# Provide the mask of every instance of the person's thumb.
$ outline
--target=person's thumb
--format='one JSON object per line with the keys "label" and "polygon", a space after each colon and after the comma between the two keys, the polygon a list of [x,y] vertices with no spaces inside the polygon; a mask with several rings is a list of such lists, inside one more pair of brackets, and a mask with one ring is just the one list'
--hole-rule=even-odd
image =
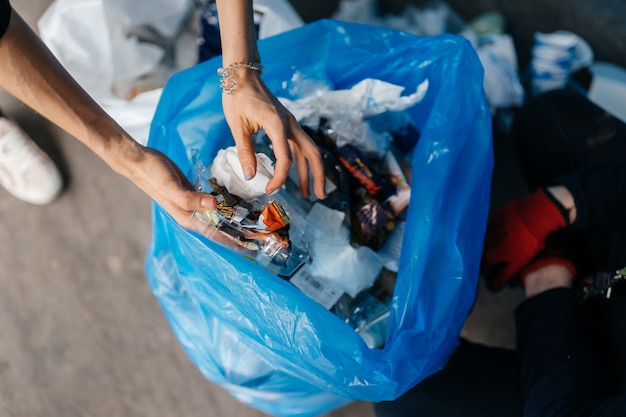
{"label": "person's thumb", "polygon": [[217,204],[216,198],[212,195],[206,193],[200,192],[191,192],[189,198],[189,204],[190,210],[207,210],[214,209]]}
{"label": "person's thumb", "polygon": [[187,229],[193,229],[191,213],[196,211],[200,212],[213,209],[217,206],[217,201],[215,197],[209,194],[201,192],[186,190],[179,190],[181,191],[170,192],[165,195],[156,196],[155,201],[173,217],[179,225]]}
{"label": "person's thumb", "polygon": [[207,193],[188,190],[182,190],[176,195],[171,196],[174,198],[172,202],[178,203],[178,207],[185,212],[189,212],[199,210],[207,210],[214,209],[217,204],[216,198],[212,195]]}

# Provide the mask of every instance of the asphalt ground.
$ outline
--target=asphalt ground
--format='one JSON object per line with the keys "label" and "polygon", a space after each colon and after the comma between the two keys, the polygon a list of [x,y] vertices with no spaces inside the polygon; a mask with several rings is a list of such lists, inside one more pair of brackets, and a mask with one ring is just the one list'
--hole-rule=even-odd
{"label": "asphalt ground", "polygon": [[[0,90],[0,108],[18,120],[24,128],[58,163],[65,177],[66,189],[58,200],[45,207],[29,205],[10,196],[4,189],[0,189],[0,263],[3,272],[0,296],[0,415],[8,417],[120,417],[159,416],[212,417],[233,416],[250,417],[266,415],[239,402],[223,389],[205,379],[187,357],[175,337],[147,283],[144,270],[144,259],[151,238],[150,201],[137,187],[114,172],[84,146],[4,92]],[[462,333],[474,340],[502,346],[513,345],[512,310],[522,294],[516,290],[507,290],[494,297],[480,286],[477,303]],[[497,160],[494,196],[503,199],[515,191],[510,182],[515,174],[507,160],[511,155],[507,141],[496,143],[497,151],[504,156]],[[14,7],[32,27],[51,2],[46,0],[14,0]],[[327,417],[373,416],[370,403],[357,402],[331,413]],[[327,1],[327,13],[333,12]]]}

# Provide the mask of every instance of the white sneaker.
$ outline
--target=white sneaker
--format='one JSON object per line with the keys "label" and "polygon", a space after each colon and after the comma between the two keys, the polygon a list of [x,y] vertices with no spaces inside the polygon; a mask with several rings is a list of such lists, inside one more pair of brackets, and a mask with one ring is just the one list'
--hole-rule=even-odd
{"label": "white sneaker", "polygon": [[9,118],[0,116],[0,184],[16,197],[31,204],[44,205],[53,201],[62,191],[63,183],[61,175],[53,161],[35,143],[21,128],[16,122]]}

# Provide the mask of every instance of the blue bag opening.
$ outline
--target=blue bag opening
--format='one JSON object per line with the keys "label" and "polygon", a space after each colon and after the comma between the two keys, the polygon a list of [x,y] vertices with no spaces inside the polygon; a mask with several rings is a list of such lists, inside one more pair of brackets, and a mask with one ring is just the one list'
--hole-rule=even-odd
{"label": "blue bag opening", "polygon": [[[411,193],[403,245],[384,349],[369,349],[363,340],[337,317],[285,281],[238,254],[181,227],[157,205],[153,205],[153,238],[145,261],[149,283],[185,352],[207,379],[225,388],[235,397],[253,407],[276,416],[315,416],[356,400],[377,401],[394,399],[442,367],[459,342],[459,333],[474,301],[490,196],[490,184],[493,161],[491,118],[483,89],[483,69],[472,47],[463,37],[451,35],[424,38],[393,30],[324,19],[258,42],[265,69],[264,80],[277,97],[289,94],[282,87],[296,72],[326,77],[336,89],[346,89],[366,78],[375,78],[406,87],[406,91],[414,91],[427,78],[430,86],[425,98],[407,111],[422,135],[413,151]],[[148,145],[165,153],[185,172],[193,170],[192,149],[211,159],[220,149],[235,144],[223,114],[217,68],[222,65],[218,57],[174,75],[166,85],[154,117]]]}

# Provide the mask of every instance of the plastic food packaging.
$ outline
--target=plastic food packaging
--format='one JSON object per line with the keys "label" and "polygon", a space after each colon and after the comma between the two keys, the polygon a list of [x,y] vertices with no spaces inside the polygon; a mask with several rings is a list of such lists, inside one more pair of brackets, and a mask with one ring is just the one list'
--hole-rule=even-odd
{"label": "plastic food packaging", "polygon": [[295,229],[296,234],[290,232],[291,219],[279,199],[267,196],[249,201],[231,193],[210,176],[209,171],[200,161],[196,161],[194,168],[195,185],[197,189],[214,195],[218,201],[215,209],[192,212],[192,222],[195,230],[208,238],[240,253],[244,256],[257,262],[271,272],[283,277],[289,277],[304,264],[311,261],[302,230]]}
{"label": "plastic food packaging", "polygon": [[360,293],[354,298],[344,295],[333,308],[333,312],[357,332],[363,339],[370,348],[380,348],[384,347],[386,339],[388,322],[392,303],[392,296],[395,285],[395,273],[384,268],[373,286],[367,290]]}
{"label": "plastic food packaging", "polygon": [[[468,40],[452,35],[422,38],[399,31],[323,19],[283,34],[258,41],[265,68],[264,81],[277,98],[287,96],[296,73],[327,82],[336,90],[347,89],[370,77],[405,87],[410,94],[427,81],[428,86],[420,100],[404,110],[420,136],[411,152],[411,200],[405,212],[404,231],[395,287],[391,297],[384,347],[372,349],[350,325],[286,280],[275,275],[256,262],[200,234],[180,227],[160,206],[153,204],[152,241],[146,257],[146,277],[184,351],[207,379],[225,389],[242,402],[273,416],[317,416],[356,400],[375,401],[392,400],[443,367],[458,344],[460,331],[474,301],[490,196],[490,181],[493,164],[490,110],[483,89],[482,65]],[[149,145],[170,157],[191,178],[193,167],[192,149],[197,149],[207,164],[222,149],[235,143],[223,115],[217,68],[221,67],[221,59],[212,59],[175,75],[166,84],[151,127]],[[289,203],[297,213],[299,205]]]}

